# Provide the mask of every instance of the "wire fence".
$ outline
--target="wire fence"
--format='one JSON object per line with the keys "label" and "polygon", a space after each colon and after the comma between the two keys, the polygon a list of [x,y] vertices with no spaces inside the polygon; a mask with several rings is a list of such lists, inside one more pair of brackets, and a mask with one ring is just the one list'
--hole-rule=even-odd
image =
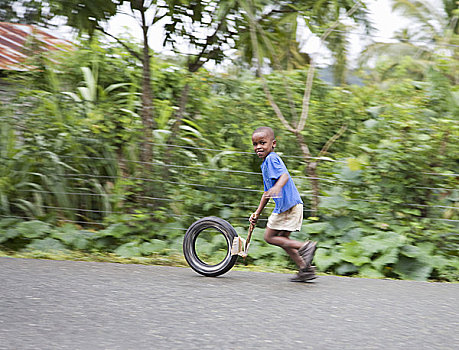
{"label": "wire fence", "polygon": [[[220,210],[238,208],[236,214],[228,216],[232,221],[246,226],[250,213],[256,209],[262,190],[261,172],[211,166],[204,164],[190,164],[166,163],[162,160],[147,162],[134,159],[121,159],[124,165],[140,169],[126,174],[119,170],[120,159],[112,156],[92,156],[62,155],[57,157],[57,163],[68,161],[70,165],[48,176],[47,184],[32,181],[33,185],[17,188],[16,193],[22,197],[17,206],[23,209],[14,213],[0,212],[0,217],[27,220],[43,217],[54,217],[58,222],[82,225],[106,227],[110,221],[105,220],[112,215],[138,214],[135,201],[143,202],[140,214],[154,220],[159,212],[147,209],[150,207],[188,204],[189,213],[183,213],[171,210],[166,215],[182,222],[197,219],[205,210],[192,211],[190,204],[199,193],[208,194],[211,202],[214,194],[223,199],[227,196],[231,196],[231,203],[208,203]],[[432,194],[430,201],[397,203],[397,207],[429,211],[427,219],[456,225],[459,221],[457,217],[458,208],[455,201],[445,202],[442,196],[459,190],[456,186],[458,174],[454,172],[446,173],[424,172],[423,174],[439,179],[434,186],[412,186],[409,190],[427,191]],[[328,173],[314,177],[300,175],[297,169],[290,169],[292,176],[306,204],[314,196],[308,184],[309,180],[318,180],[324,190],[318,197],[321,201],[330,199],[327,190],[337,186],[351,186],[346,189],[352,193],[354,182]],[[363,203],[370,208],[374,207],[374,216],[383,216],[392,206],[386,206],[391,199],[380,194],[376,196],[363,196],[360,192],[357,198],[342,195],[342,199],[349,205]],[[172,149],[181,150],[225,153],[225,156],[254,157],[253,153],[236,150],[218,149],[157,143],[151,143],[151,147],[168,147]],[[82,161],[89,164],[99,162],[114,165],[112,173],[99,173],[79,172],[71,167],[71,163]],[[132,193],[125,193],[106,187],[108,183],[116,183],[120,181],[129,181],[136,184],[138,189]],[[160,189],[157,194],[142,192],[146,184],[153,184]],[[282,155],[283,158],[298,161],[299,166],[304,166],[303,156]],[[24,171],[23,174],[38,180],[44,175],[35,171]],[[347,160],[334,160],[330,158],[313,158],[330,163],[346,164]],[[164,178],[162,170],[168,169],[174,173],[170,178]],[[147,176],[141,171],[146,166],[153,167],[151,173]],[[127,206],[112,203],[131,201],[135,198],[133,205]],[[312,210],[305,204],[305,215],[310,217]],[[171,230],[185,231],[184,227],[167,227]],[[49,198],[61,197],[66,200],[45,200]],[[444,216],[445,211],[453,212],[448,217]],[[266,223],[267,219],[263,217],[259,222]],[[35,210],[30,209],[32,203],[36,206]],[[197,202],[197,207],[204,204]],[[57,186],[65,182],[65,186]],[[92,186],[95,182],[100,186]],[[268,210],[273,207],[272,202]],[[169,191],[163,191],[166,187]],[[177,190],[181,195],[177,196]]]}
{"label": "wire fence", "polygon": [[[64,177],[76,180],[80,178],[113,179],[117,179],[138,180],[144,182],[154,182],[172,184],[179,186],[202,187],[209,187],[208,184],[193,183],[180,181],[174,181],[158,179],[152,179],[139,177],[108,175],[98,175],[82,173],[70,173],[68,174],[61,174],[56,176]],[[209,170],[223,173],[230,172],[254,175],[261,177],[261,173],[233,171],[225,169],[197,168],[190,166],[179,166],[180,168],[184,168],[190,170]],[[234,191],[263,193],[263,191],[258,189],[235,187],[212,185],[212,189],[230,190]],[[87,193],[63,192],[56,192],[37,190],[19,190],[19,192],[27,192],[46,193],[51,194],[56,193],[74,195],[103,196],[107,194]],[[458,209],[454,206],[436,205],[428,205],[416,203],[401,203],[402,206],[409,206],[435,208]],[[337,179],[319,177],[297,176],[292,176],[293,180],[301,178],[306,179],[315,179],[335,183],[343,183],[344,181]],[[434,187],[425,187],[413,186],[412,189],[424,189],[442,191],[452,191],[457,189],[452,188]],[[347,200],[371,203],[386,203],[384,201],[373,199],[353,199],[351,198]],[[170,201],[174,199],[167,198],[149,197],[141,197],[146,199]],[[106,158],[94,157],[83,157],[86,159],[96,159],[100,160]],[[303,194],[304,197],[312,197],[312,194]],[[328,196],[319,195],[318,198],[328,198]],[[33,176],[35,173],[28,172]],[[446,174],[437,174],[441,176]]]}

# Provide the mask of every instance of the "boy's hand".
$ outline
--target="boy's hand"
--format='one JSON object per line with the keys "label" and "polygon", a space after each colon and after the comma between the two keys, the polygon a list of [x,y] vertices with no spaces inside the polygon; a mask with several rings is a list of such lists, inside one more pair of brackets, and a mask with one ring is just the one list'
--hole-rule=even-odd
{"label": "boy's hand", "polygon": [[279,198],[281,197],[280,193],[281,193],[282,188],[278,188],[277,186],[273,186],[272,188],[265,192],[263,196],[267,198]]}
{"label": "boy's hand", "polygon": [[252,224],[256,224],[258,220],[260,214],[255,213],[251,214],[251,215],[249,219],[249,222]]}
{"label": "boy's hand", "polygon": [[289,180],[289,176],[287,173],[283,173],[277,180],[273,187],[271,187],[268,191],[264,192],[263,196],[266,198],[281,198],[282,196],[282,189],[288,181]]}

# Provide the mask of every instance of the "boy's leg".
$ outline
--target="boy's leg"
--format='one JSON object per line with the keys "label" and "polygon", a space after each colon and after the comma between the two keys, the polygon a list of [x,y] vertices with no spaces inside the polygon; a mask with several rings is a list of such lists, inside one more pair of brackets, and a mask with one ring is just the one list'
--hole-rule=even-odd
{"label": "boy's leg", "polygon": [[298,250],[299,255],[302,257],[306,265],[309,266],[311,263],[314,256],[317,245],[317,242],[310,241],[306,241],[302,247]]}
{"label": "boy's leg", "polygon": [[284,249],[291,258],[297,265],[301,269],[306,267],[305,263],[303,259],[298,252],[298,249],[305,243],[296,241],[289,238],[291,232],[287,231],[282,231],[276,230],[266,227],[264,238],[267,243],[278,246]]}

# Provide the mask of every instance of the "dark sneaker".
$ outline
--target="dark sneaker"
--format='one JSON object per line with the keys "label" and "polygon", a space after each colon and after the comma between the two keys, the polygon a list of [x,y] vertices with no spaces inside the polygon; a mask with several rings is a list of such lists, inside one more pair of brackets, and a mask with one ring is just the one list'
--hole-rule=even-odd
{"label": "dark sneaker", "polygon": [[317,278],[317,277],[314,273],[302,274],[298,273],[291,277],[290,280],[292,282],[308,282],[313,280]]}
{"label": "dark sneaker", "polygon": [[316,267],[315,265],[311,265],[307,267],[299,270],[299,271],[306,272],[311,272],[315,273],[316,271]]}
{"label": "dark sneaker", "polygon": [[292,282],[305,282],[310,281],[318,277],[315,274],[315,266],[310,266],[303,269],[300,269],[298,273],[293,276],[290,280]]}
{"label": "dark sneaker", "polygon": [[301,256],[305,262],[306,266],[310,266],[311,263],[314,257],[315,252],[316,250],[317,242],[309,241],[307,241],[298,251],[298,252]]}

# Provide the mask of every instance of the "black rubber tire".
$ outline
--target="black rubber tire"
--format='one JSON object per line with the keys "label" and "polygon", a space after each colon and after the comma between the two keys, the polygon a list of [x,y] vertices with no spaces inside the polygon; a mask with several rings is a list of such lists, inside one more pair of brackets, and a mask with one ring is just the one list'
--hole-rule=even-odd
{"label": "black rubber tire", "polygon": [[[193,270],[202,275],[209,277],[215,277],[223,274],[229,271],[233,267],[236,262],[238,255],[231,256],[231,250],[233,239],[238,236],[233,227],[226,221],[217,217],[205,217],[198,220],[191,225],[186,232],[183,243],[183,251],[186,261]],[[210,228],[215,229],[222,233],[226,240],[227,246],[227,253],[224,259],[216,265],[210,265],[202,261],[198,256],[196,250],[196,241],[200,233],[204,230]]]}

